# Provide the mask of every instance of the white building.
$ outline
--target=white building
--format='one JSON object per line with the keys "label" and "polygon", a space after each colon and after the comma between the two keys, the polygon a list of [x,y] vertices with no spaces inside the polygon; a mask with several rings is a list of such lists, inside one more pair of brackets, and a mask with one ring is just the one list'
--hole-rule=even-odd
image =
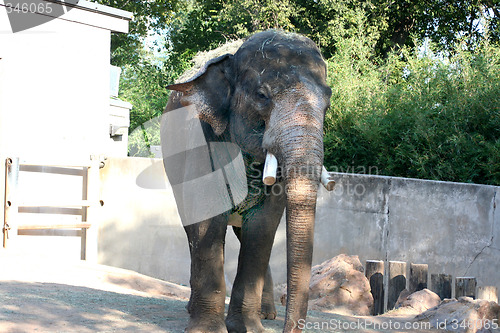
{"label": "white building", "polygon": [[[90,164],[90,156],[126,156],[130,104],[117,100],[110,86],[111,76],[110,55],[111,32],[127,34],[131,13],[85,1],[79,1],[76,5],[68,6],[42,0],[31,2],[38,5],[25,8],[10,8],[7,1],[0,0],[0,216],[4,216],[5,191],[5,162],[8,157],[28,161],[45,161],[53,168],[45,167],[21,167],[15,187],[22,193],[11,203],[15,208],[16,219],[10,216],[13,225],[18,222],[17,209],[29,218],[35,212],[53,223],[54,217],[82,221],[86,205],[82,181],[86,168],[75,169],[81,172],[65,171],[53,166]],[[54,200],[65,200],[82,205],[64,205],[60,211],[45,202],[49,199]],[[25,200],[44,202],[46,206],[32,206],[28,209],[20,207]],[[19,32],[19,24],[40,24]],[[70,214],[72,209],[83,213],[76,217]],[[69,214],[51,214],[65,211]],[[17,10],[18,16],[11,15]],[[32,163],[46,165],[41,162]],[[9,236],[14,237],[12,231]]]}

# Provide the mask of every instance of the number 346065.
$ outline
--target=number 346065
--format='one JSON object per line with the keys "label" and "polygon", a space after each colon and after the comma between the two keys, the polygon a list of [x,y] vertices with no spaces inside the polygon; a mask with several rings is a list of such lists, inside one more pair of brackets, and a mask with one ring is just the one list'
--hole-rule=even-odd
{"label": "number 346065", "polygon": [[17,13],[37,13],[48,14],[52,13],[52,8],[50,3],[18,3],[14,5],[11,3],[5,3],[7,12],[9,14],[14,12]]}

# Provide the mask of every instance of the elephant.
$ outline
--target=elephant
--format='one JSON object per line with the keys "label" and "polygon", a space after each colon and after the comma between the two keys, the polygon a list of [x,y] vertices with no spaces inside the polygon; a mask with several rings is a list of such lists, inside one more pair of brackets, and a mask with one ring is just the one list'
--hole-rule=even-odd
{"label": "elephant", "polygon": [[[264,332],[261,317],[275,318],[269,261],[276,231],[285,210],[286,212],[287,261],[287,296],[284,332],[300,332],[300,322],[306,318],[313,248],[314,225],[317,193],[323,166],[323,124],[326,111],[330,104],[331,90],[326,82],[327,67],[319,49],[313,41],[303,35],[277,30],[267,30],[253,35],[244,41],[234,54],[228,53],[210,60],[192,77],[168,86],[173,91],[163,114],[161,136],[165,170],[172,187],[179,212],[188,240],[191,259],[191,295],[187,308],[191,316],[186,332]],[[227,316],[225,320],[224,242],[228,225],[232,225],[241,243],[237,272],[233,286]],[[276,158],[278,166],[274,184],[266,185],[262,178],[268,154]]]}

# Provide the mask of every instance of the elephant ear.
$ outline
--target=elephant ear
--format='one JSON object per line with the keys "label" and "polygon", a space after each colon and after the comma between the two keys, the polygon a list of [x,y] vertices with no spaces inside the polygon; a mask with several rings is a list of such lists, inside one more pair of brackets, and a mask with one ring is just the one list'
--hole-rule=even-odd
{"label": "elephant ear", "polygon": [[228,122],[228,112],[231,93],[230,74],[232,59],[232,54],[226,54],[208,61],[200,71],[187,81],[180,83],[167,86],[167,89],[178,91],[184,93],[179,102],[184,106],[191,105],[195,106],[200,119],[210,124],[216,135],[221,135],[226,129]]}

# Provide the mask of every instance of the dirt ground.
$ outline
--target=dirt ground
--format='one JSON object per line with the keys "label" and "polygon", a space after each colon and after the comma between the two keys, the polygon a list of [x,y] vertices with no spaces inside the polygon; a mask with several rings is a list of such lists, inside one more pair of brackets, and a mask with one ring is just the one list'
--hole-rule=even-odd
{"label": "dirt ground", "polygon": [[[83,262],[65,262],[53,263],[46,260],[0,255],[0,333],[45,332],[77,332],[81,333],[94,332],[182,332],[188,323],[188,315],[185,309],[189,294],[189,288],[155,279],[126,270]],[[409,320],[411,316],[356,317],[311,311],[304,326],[306,332],[438,332],[438,330],[428,330],[424,325],[411,329],[404,329],[406,325],[413,324]],[[284,307],[280,306],[278,310],[278,318],[272,321],[268,320],[262,321],[268,332],[281,332],[284,318]]]}

